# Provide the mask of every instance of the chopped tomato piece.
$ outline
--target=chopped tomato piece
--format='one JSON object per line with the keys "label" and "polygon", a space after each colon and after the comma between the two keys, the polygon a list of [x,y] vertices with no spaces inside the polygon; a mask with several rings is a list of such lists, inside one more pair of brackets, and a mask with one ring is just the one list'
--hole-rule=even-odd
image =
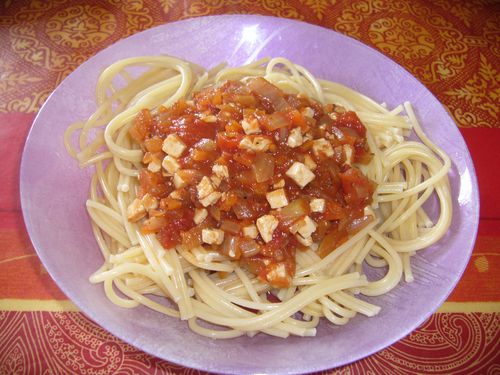
{"label": "chopped tomato piece", "polygon": [[217,133],[216,139],[218,147],[222,150],[222,151],[231,153],[237,150],[240,142],[243,137],[242,135],[236,135],[232,137],[228,137],[225,133]]}
{"label": "chopped tomato piece", "polygon": [[342,127],[349,128],[355,130],[360,137],[366,137],[366,129],[355,112],[351,111],[347,111],[337,115],[337,126]]}
{"label": "chopped tomato piece", "polygon": [[139,113],[134,120],[129,132],[133,139],[141,143],[150,133],[152,129],[153,122],[150,111],[147,109],[142,109]]}

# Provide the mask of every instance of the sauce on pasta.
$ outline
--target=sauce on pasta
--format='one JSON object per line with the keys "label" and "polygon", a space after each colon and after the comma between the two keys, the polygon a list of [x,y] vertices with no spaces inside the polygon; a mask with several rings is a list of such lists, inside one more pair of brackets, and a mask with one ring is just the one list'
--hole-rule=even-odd
{"label": "sauce on pasta", "polygon": [[143,163],[145,168],[139,172],[139,195],[130,205],[129,221],[142,220],[142,234],[155,233],[166,250],[180,244],[187,250],[204,245],[235,261],[274,287],[289,287],[295,272],[295,252],[317,243],[319,256],[325,256],[375,218],[364,210],[371,204],[375,185],[354,164],[359,163],[367,164],[371,159],[366,138],[366,129],[354,112],[332,104],[323,105],[302,95],[287,94],[260,76],[245,82],[231,81],[193,93],[191,101],[181,100],[168,108],[161,106],[154,113],[144,108],[135,119],[129,132],[144,152]]}

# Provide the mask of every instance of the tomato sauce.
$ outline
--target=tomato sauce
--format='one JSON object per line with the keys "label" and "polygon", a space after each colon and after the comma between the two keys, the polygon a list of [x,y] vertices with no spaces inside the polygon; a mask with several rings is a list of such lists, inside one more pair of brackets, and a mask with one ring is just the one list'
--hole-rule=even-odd
{"label": "tomato sauce", "polygon": [[[151,204],[139,216],[143,233],[155,233],[165,249],[180,245],[188,249],[205,244],[238,262],[262,280],[276,287],[288,287],[295,272],[295,252],[303,250],[311,241],[319,244],[318,254],[324,257],[359,228],[359,222],[370,222],[363,209],[371,204],[375,185],[353,164],[370,162],[371,157],[366,138],[366,129],[355,113],[331,104],[325,106],[307,97],[287,94],[261,77],[244,82],[232,81],[194,93],[191,100],[180,100],[169,108],[162,107],[153,112],[143,109],[135,118],[129,134],[145,151],[144,167],[139,176],[138,200],[151,197]],[[182,148],[181,155],[169,156],[174,150],[165,149],[165,139],[174,133],[177,137],[177,146]],[[291,172],[298,163],[315,177],[303,186],[303,174]],[[207,201],[202,199],[202,184],[208,180],[212,194]],[[270,217],[278,222],[267,239],[265,219]],[[284,203],[272,209],[269,193],[274,191]],[[227,176],[214,174],[214,166],[227,168]],[[165,158],[175,161],[172,167],[165,167]],[[258,233],[247,234],[254,230],[257,223]]]}

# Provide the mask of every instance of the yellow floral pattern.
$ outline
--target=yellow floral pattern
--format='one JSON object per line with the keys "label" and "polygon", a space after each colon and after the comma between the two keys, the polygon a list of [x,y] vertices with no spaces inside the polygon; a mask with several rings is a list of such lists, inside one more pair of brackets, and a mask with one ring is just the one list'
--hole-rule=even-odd
{"label": "yellow floral pattern", "polygon": [[0,11],[0,26],[6,29],[0,37],[3,48],[1,57],[2,87],[9,87],[0,91],[0,113],[9,111],[36,112],[45,99],[63,78],[96,52],[124,37],[165,22],[207,15],[230,13],[256,13],[296,19],[318,24],[356,38],[378,49],[402,65],[432,90],[449,110],[459,126],[499,126],[497,92],[491,90],[493,81],[484,77],[485,64],[490,64],[495,70],[500,56],[500,13],[492,0],[473,0],[466,2],[439,0],[434,2],[402,0],[354,0],[350,2],[331,0],[102,0],[91,2],[74,2],[70,0],[6,1]]}
{"label": "yellow floral pattern", "polygon": [[[252,13],[253,10],[257,5],[255,0],[200,0],[196,1],[192,1],[190,5],[185,10],[181,18],[187,18],[195,16],[202,16],[211,14],[215,12],[223,11],[223,13]],[[265,13],[269,13],[280,17],[298,19],[303,19],[303,17],[299,11],[286,0],[260,0],[258,5]]]}
{"label": "yellow floral pattern", "polygon": [[[485,56],[481,54],[480,59],[479,70],[470,78],[464,84],[450,90],[445,91],[445,94],[458,104],[457,108],[453,113],[461,125],[465,126],[469,126],[475,123],[487,127],[493,127],[498,126],[500,107],[500,72],[487,60]],[[494,122],[487,122],[490,117]]]}
{"label": "yellow floral pattern", "polygon": [[91,47],[103,41],[114,33],[116,29],[116,19],[113,14],[98,6],[84,5],[78,5],[65,8],[55,13],[47,21],[45,30],[50,39],[54,43],[58,43],[64,47],[77,48],[86,48]]}
{"label": "yellow floral pattern", "polygon": [[[177,373],[203,374],[203,372],[178,366],[148,355],[121,341],[102,329],[79,313],[71,312],[59,313],[37,312],[0,312],[0,342],[9,344],[0,350],[0,373],[5,374],[23,373],[26,368],[35,369],[34,373],[48,373],[126,374]],[[421,328],[396,344],[374,355],[338,369],[331,370],[331,374],[405,374],[477,373],[477,371],[494,374],[498,357],[498,343],[500,339],[500,315],[492,313],[471,313],[467,314],[441,313],[426,321]],[[430,345],[441,353],[433,358],[423,356],[429,349]]]}
{"label": "yellow floral pattern", "polygon": [[305,5],[306,9],[310,9],[319,20],[322,20],[327,10],[330,5],[335,5],[336,1],[337,0],[300,0],[301,3]]}
{"label": "yellow floral pattern", "polygon": [[371,23],[368,34],[371,41],[374,44],[383,52],[400,57],[401,59],[412,60],[428,56],[432,53],[436,46],[433,38],[427,30],[412,20],[403,18],[392,17],[390,18],[380,18]]}
{"label": "yellow floral pattern", "polygon": [[33,113],[37,111],[55,87],[72,71],[99,50],[124,37],[145,29],[155,24],[149,9],[139,0],[132,0],[125,2],[118,0],[108,0],[99,5],[76,5],[72,0],[55,0],[49,1],[16,2],[4,5],[13,15],[5,15],[0,10],[0,25],[7,26],[6,33],[0,35],[2,46],[9,46],[1,51],[2,84],[9,87],[9,90],[0,90],[0,114],[13,111]]}

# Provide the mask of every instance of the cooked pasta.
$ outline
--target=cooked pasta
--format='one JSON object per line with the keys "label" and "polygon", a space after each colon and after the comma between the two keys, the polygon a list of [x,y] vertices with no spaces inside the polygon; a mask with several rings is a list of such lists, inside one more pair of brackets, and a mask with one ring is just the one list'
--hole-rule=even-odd
{"label": "cooked pasta", "polygon": [[[449,227],[452,215],[451,193],[447,175],[451,165],[449,157],[424,134],[409,102],[391,109],[343,85],[316,78],[304,68],[284,58],[263,59],[242,67],[219,66],[209,71],[190,63],[168,56],[144,56],[121,60],[106,68],[99,77],[96,90],[97,110],[87,119],[69,126],[64,139],[69,154],[77,160],[80,166],[94,169],[87,206],[96,242],[103,256],[103,264],[90,278],[90,283],[102,283],[109,301],[123,308],[132,308],[142,305],[166,315],[187,321],[191,329],[198,334],[219,339],[262,333],[284,338],[290,335],[314,336],[321,317],[337,325],[347,324],[357,313],[370,317],[378,314],[380,307],[364,301],[362,296],[376,296],[388,293],[404,279],[412,282],[411,258],[417,251],[428,247],[440,240]],[[299,241],[298,250],[291,252],[293,267],[274,268],[272,276],[263,257],[260,274],[245,259],[254,259],[274,239],[272,230],[268,239],[264,222],[234,228],[234,222],[214,219],[218,213],[213,202],[199,199],[194,213],[198,237],[203,239],[191,246],[166,239],[181,238],[182,228],[161,238],[152,223],[157,222],[163,211],[180,207],[187,196],[154,198],[147,207],[141,173],[155,174],[180,191],[173,179],[184,176],[168,170],[165,159],[176,162],[174,148],[185,143],[177,137],[167,151],[149,152],[149,147],[163,147],[166,137],[141,145],[137,119],[141,116],[160,116],[167,108],[194,108],[203,98],[196,93],[209,92],[213,101],[213,88],[234,87],[252,91],[252,95],[236,98],[240,103],[253,102],[258,94],[265,105],[276,107],[275,89],[294,97],[297,103],[313,103],[298,115],[305,130],[322,108],[328,108],[330,119],[323,120],[324,125],[347,113],[354,113],[366,129],[364,149],[340,145],[334,138],[308,139],[305,131],[293,139],[291,129],[281,130],[280,119],[266,120],[269,127],[288,139],[288,147],[304,151],[306,143],[332,148],[343,165],[340,171],[359,170],[361,177],[353,182],[354,188],[364,181],[371,181],[362,188],[369,196],[350,220],[344,238],[333,241],[328,235],[304,234],[297,222],[309,225],[318,233],[321,226],[314,213],[324,212],[325,199],[318,196],[307,208],[280,230]],[[266,218],[281,225],[292,190],[283,190],[284,181],[274,185],[281,195],[266,208]],[[250,132],[251,121],[231,125],[240,132],[235,156],[249,139],[249,148],[256,147],[258,126]],[[422,206],[432,196],[438,197],[439,215],[433,221]],[[363,265],[384,270],[384,275],[374,282],[366,278]],[[227,241],[250,238],[237,256],[231,247],[221,249]],[[292,164],[285,177],[287,184],[304,185],[302,177],[292,173]],[[196,179],[200,199],[203,180],[211,190],[225,177],[210,180]],[[324,228],[340,228],[342,219],[332,217],[323,224]],[[315,160],[297,163],[314,177]],[[208,124],[221,120],[208,113],[202,120]],[[203,149],[197,155],[201,158],[221,147],[218,142],[218,148]],[[202,223],[208,221],[217,222],[217,229],[210,229]],[[338,137],[357,133],[343,129]],[[249,153],[253,159],[261,150],[252,149]],[[412,131],[418,140],[407,139]],[[257,162],[251,158],[248,167]],[[316,149],[309,153],[317,156]]]}

